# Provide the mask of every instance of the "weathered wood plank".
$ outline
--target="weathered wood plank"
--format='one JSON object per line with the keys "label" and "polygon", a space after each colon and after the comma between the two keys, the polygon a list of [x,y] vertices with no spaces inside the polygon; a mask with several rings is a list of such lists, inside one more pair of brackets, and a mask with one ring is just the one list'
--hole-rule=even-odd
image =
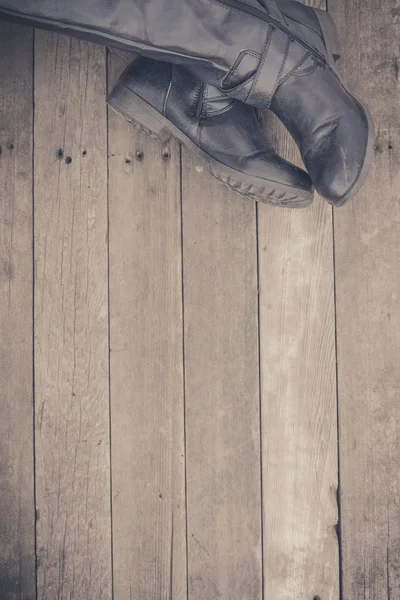
{"label": "weathered wood plank", "polygon": [[370,176],[364,188],[349,205],[335,212],[335,246],[336,264],[340,455],[343,576],[343,597],[358,600],[393,600],[400,597],[400,368],[400,155],[399,18],[400,12],[398,0],[390,0],[378,5],[372,0],[329,0],[329,8],[337,24],[343,47],[340,69],[353,92],[369,103],[375,121],[377,134],[375,158]]}
{"label": "weathered wood plank", "polygon": [[258,349],[256,219],[254,203],[226,190],[206,172],[184,150],[183,155],[183,225],[185,368],[187,447],[188,539],[189,596],[193,600],[215,599],[226,600],[237,599],[262,600],[260,445]]}
{"label": "weathered wood plank", "polygon": [[[336,493],[338,486],[334,300],[331,208],[320,198],[316,197],[313,206],[304,210],[282,210],[259,205],[260,357],[261,365],[264,533],[264,576],[267,598],[282,600],[312,599],[335,600],[339,599],[339,577],[338,544],[335,527],[338,520]],[[299,154],[288,134],[276,119],[269,118],[266,129],[277,148],[287,159],[299,163]],[[324,9],[324,2],[307,3]]]}
{"label": "weathered wood plank", "polygon": [[0,105],[0,399],[1,408],[0,429],[0,596],[2,600],[33,600],[35,596],[35,562],[33,436],[33,379],[32,356],[33,341],[32,292],[33,259],[32,250],[32,127],[33,35],[30,29],[0,23],[0,74],[1,82]]}
{"label": "weathered wood plank", "polygon": [[321,597],[333,600],[339,597],[338,544],[334,527],[338,519],[336,501],[337,475],[337,442],[335,384],[335,360],[331,221],[329,208],[317,201],[314,207],[303,211],[281,211],[261,207],[259,212],[261,361],[262,398],[264,533],[264,574],[266,587],[273,600]]}
{"label": "weathered wood plank", "polygon": [[109,456],[108,299],[107,272],[107,133],[105,95],[105,50],[100,47],[54,34],[36,32],[35,57],[35,317],[36,466],[37,496],[38,597],[47,600],[77,598],[109,600],[111,596],[110,473]]}
{"label": "weathered wood plank", "polygon": [[[121,117],[110,110],[109,119],[110,293],[113,518],[114,578],[115,598],[138,600],[157,600],[161,598],[186,600],[186,537],[183,376],[182,357],[182,303],[180,185],[180,149],[176,142],[164,147],[136,129]],[[109,89],[124,67],[126,55],[111,53],[109,57]]]}

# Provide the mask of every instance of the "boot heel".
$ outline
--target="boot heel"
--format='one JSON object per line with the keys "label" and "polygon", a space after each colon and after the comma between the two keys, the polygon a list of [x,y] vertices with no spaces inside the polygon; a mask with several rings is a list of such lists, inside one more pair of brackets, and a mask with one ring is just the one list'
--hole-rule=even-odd
{"label": "boot heel", "polygon": [[107,104],[116,112],[125,117],[125,119],[142,130],[161,143],[167,143],[172,136],[165,126],[166,119],[150,105],[126,86],[118,82],[109,95],[107,99]]}
{"label": "boot heel", "polygon": [[329,55],[333,58],[332,65],[340,58],[341,54],[341,48],[337,30],[335,25],[329,13],[323,10],[314,8],[313,10],[318,20],[324,39],[325,44]]}

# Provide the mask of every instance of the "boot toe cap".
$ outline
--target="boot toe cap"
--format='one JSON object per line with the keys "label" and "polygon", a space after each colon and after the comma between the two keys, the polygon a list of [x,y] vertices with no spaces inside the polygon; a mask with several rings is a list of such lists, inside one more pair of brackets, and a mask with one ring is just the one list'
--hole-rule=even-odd
{"label": "boot toe cap", "polygon": [[373,137],[372,125],[368,116],[362,107],[357,104],[357,108],[347,115],[340,118],[330,134],[322,137],[304,157],[304,162],[318,193],[333,205],[338,206],[342,205],[356,193],[364,180],[369,166],[370,160],[371,141]]}

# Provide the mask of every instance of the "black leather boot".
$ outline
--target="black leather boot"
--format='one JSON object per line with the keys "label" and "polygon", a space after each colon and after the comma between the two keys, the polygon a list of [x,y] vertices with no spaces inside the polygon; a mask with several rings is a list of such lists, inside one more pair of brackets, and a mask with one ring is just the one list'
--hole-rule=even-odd
{"label": "black leather boot", "polygon": [[171,0],[20,0],[0,0],[0,18],[7,18],[39,27],[53,29],[90,40],[132,50],[160,60],[186,65],[196,77],[224,91],[230,96],[259,108],[271,108],[287,126],[297,142],[317,190],[333,204],[341,205],[357,191],[364,180],[373,152],[374,139],[372,122],[367,109],[346,90],[334,70],[334,58],[338,55],[337,36],[328,14],[292,0]]}
{"label": "black leather boot", "polygon": [[198,81],[186,68],[143,57],[133,61],[121,76],[106,102],[117,112],[159,141],[165,143],[173,135],[198,156],[209,168],[212,174],[225,185],[244,196],[266,203],[293,208],[307,206],[312,202],[313,194],[312,183],[307,173],[279,157],[267,142],[259,124],[254,108],[226,96],[218,89]]}
{"label": "black leather boot", "polygon": [[300,32],[306,23],[308,28],[306,35],[308,42],[317,48],[322,40],[324,47],[318,47],[326,62],[322,62],[314,56],[307,58],[301,69],[278,85],[269,107],[287,127],[299,147],[304,164],[311,177],[317,191],[333,205],[340,206],[344,204],[355,195],[365,181],[374,153],[374,127],[368,108],[355,98],[344,86],[335,69],[335,63],[340,56],[340,47],[336,27],[327,12],[307,7],[291,0],[281,0],[280,5],[287,16],[293,18],[292,27]]}

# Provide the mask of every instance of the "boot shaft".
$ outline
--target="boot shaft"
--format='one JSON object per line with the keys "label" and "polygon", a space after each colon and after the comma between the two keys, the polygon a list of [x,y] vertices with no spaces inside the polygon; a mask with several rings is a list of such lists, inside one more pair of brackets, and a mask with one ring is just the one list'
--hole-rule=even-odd
{"label": "boot shaft", "polygon": [[51,29],[111,46],[135,51],[159,60],[185,65],[195,73],[196,77],[224,90],[237,99],[264,108],[268,106],[280,82],[294,69],[310,59],[325,61],[324,47],[318,22],[312,10],[292,0],[282,0],[282,11],[275,0],[168,0],[71,0],[64,2],[57,0],[0,0],[0,18],[14,20],[37,27]]}

